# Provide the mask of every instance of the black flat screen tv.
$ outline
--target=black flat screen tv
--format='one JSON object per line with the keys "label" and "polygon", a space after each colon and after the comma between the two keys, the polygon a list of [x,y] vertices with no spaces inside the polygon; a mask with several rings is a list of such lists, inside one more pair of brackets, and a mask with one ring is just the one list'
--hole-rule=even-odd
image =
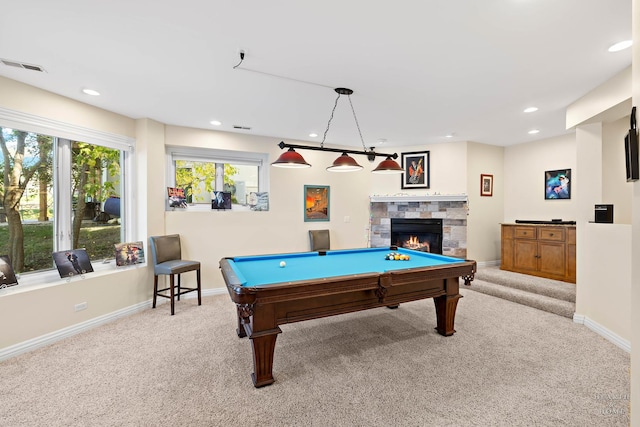
{"label": "black flat screen tv", "polygon": [[627,182],[635,181],[640,178],[639,160],[638,145],[638,139],[636,130],[633,128],[625,138],[626,171]]}

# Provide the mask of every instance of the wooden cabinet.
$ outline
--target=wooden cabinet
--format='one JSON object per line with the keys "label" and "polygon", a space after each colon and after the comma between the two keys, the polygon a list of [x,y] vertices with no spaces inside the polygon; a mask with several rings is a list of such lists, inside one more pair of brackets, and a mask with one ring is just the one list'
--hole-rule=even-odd
{"label": "wooden cabinet", "polygon": [[575,283],[576,277],[576,239],[575,226],[559,225],[540,225],[502,224],[501,261],[501,269]]}

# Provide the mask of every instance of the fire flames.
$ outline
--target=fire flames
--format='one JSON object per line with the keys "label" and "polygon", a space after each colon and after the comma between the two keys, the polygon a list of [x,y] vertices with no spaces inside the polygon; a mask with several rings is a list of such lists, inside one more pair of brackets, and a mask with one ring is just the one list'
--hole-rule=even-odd
{"label": "fire flames", "polygon": [[409,239],[404,242],[403,247],[409,249],[417,250],[425,252],[430,252],[430,246],[428,242],[420,242],[418,236],[410,236]]}

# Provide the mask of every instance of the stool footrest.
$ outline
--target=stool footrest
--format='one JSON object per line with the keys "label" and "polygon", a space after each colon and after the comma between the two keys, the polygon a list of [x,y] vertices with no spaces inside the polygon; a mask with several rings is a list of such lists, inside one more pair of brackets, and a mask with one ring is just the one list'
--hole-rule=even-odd
{"label": "stool footrest", "polygon": [[[176,296],[199,290],[196,288],[186,288],[181,286],[181,290],[180,292],[176,292],[175,291],[174,296]],[[161,289],[156,292],[156,295],[167,298],[172,298],[170,297],[172,296],[163,294],[160,292],[170,291],[171,287],[166,287],[168,288]]]}

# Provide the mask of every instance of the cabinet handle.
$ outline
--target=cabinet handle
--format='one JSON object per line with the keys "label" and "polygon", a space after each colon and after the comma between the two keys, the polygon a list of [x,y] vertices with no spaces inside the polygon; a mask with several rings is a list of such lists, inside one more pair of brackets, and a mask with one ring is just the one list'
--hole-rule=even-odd
{"label": "cabinet handle", "polygon": [[550,236],[553,236],[554,234],[555,233],[550,233]]}

